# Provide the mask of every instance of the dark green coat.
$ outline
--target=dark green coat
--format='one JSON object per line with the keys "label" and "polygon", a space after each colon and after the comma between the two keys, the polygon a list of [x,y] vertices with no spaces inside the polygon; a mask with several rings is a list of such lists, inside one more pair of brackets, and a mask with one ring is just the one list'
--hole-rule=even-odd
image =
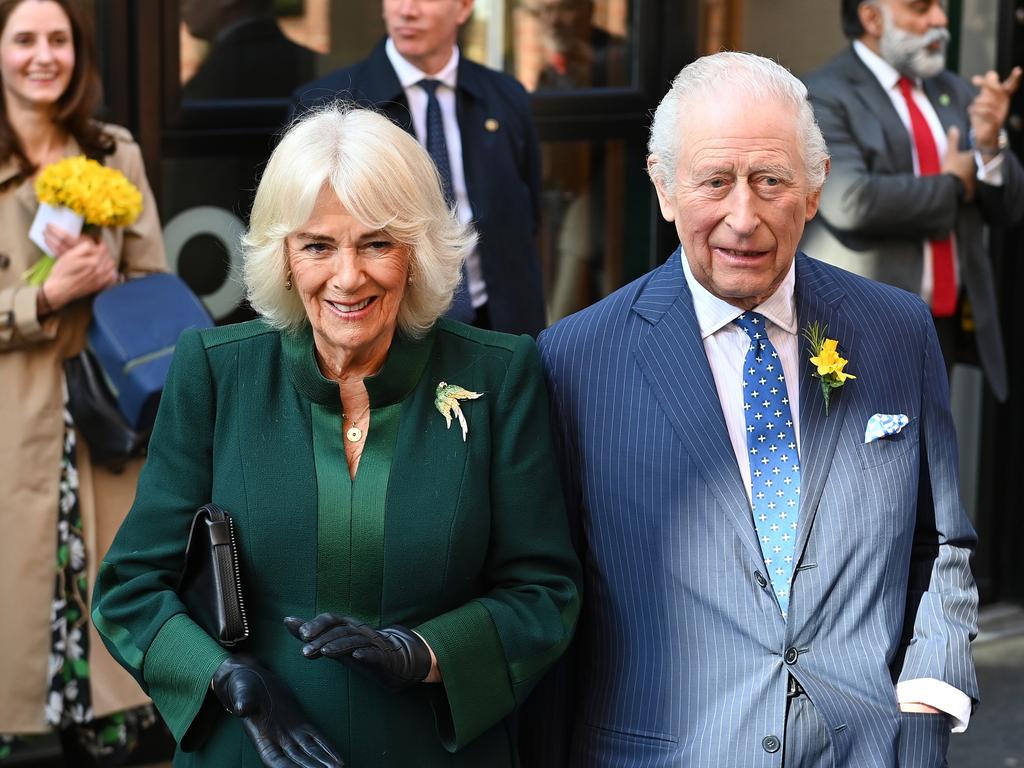
{"label": "dark green coat", "polygon": [[[349,766],[516,766],[515,740],[509,717],[569,642],[579,609],[579,566],[569,541],[549,433],[546,394],[538,355],[531,338],[490,333],[443,320],[420,342],[396,337],[381,373],[365,381],[371,399],[371,424],[355,481],[350,481],[345,459],[338,386],[319,374],[309,331],[287,336],[258,321],[182,335],[176,352],[134,506],[100,569],[92,617],[109,648],[149,692],[178,741],[212,723],[213,733],[192,752],[178,751],[174,766],[256,767],[261,764],[237,719],[223,712],[208,691],[211,675],[228,653],[191,620],[175,593],[192,513],[211,499],[233,514],[243,555],[242,570],[252,635],[245,648],[288,681],[311,721],[327,735]],[[322,611],[351,614],[378,625],[401,624],[417,629],[434,650],[445,682],[393,695],[332,659],[306,660],[281,622],[286,615],[311,617]],[[485,394],[462,405],[470,430],[465,443],[457,421],[449,430],[434,404],[435,387],[442,380]]]}

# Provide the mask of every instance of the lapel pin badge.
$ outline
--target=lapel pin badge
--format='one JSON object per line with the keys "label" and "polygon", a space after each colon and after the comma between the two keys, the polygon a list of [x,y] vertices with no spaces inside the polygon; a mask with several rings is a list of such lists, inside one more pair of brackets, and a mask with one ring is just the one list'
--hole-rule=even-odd
{"label": "lapel pin badge", "polygon": [[499,121],[492,117],[486,119],[484,123],[484,128],[489,132],[493,133],[498,131],[500,126]]}
{"label": "lapel pin badge", "polygon": [[939,102],[942,107],[946,107],[950,106],[951,100],[950,95],[944,93],[939,96]]}

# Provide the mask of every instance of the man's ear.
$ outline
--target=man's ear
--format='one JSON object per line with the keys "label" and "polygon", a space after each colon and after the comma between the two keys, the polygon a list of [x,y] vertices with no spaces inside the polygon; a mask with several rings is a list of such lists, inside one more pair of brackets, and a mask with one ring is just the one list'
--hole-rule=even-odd
{"label": "man's ear", "polygon": [[657,156],[652,154],[647,158],[647,167],[648,173],[654,185],[658,199],[659,205],[663,218],[669,222],[674,222],[676,214],[675,207],[673,198],[664,190],[659,169],[659,161]]}
{"label": "man's ear", "polygon": [[[807,206],[805,214],[805,221],[808,222],[815,216],[820,205],[820,199],[823,188],[819,188],[808,195],[807,202]],[[825,169],[826,180],[830,171],[831,165],[831,160],[826,158]]]}
{"label": "man's ear", "polygon": [[808,194],[806,201],[805,214],[804,218],[805,222],[810,222],[816,214],[818,210],[820,202],[821,191],[820,189]]}
{"label": "man's ear", "polygon": [[876,40],[881,38],[884,26],[884,21],[881,8],[877,3],[873,2],[861,2],[857,9],[858,17],[868,36]]}
{"label": "man's ear", "polygon": [[466,23],[472,14],[474,5],[474,0],[457,0],[461,6],[457,16],[458,26],[461,26]]}

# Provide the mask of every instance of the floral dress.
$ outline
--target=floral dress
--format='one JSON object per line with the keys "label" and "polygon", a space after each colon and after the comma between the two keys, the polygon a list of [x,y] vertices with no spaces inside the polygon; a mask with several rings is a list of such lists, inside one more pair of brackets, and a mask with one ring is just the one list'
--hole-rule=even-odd
{"label": "floral dress", "polygon": [[[51,640],[48,669],[49,683],[45,714],[47,724],[54,730],[72,734],[75,744],[101,767],[121,764],[135,747],[140,731],[157,723],[152,705],[93,719],[88,658],[89,628],[85,547],[78,498],[78,477],[75,459],[76,437],[71,414],[64,408],[65,427],[59,491],[55,592],[50,614]],[[41,737],[0,734],[0,764],[15,756],[33,740]]]}

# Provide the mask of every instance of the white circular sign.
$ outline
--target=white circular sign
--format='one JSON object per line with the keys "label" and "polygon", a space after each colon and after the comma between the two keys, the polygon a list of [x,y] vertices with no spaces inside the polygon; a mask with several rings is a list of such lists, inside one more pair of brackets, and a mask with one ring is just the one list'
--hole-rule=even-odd
{"label": "white circular sign", "polygon": [[227,277],[216,291],[199,297],[215,320],[219,320],[229,315],[242,304],[245,294],[244,287],[240,278],[242,262],[241,238],[245,230],[244,223],[229,210],[212,206],[198,206],[183,210],[170,220],[163,229],[163,233],[169,266],[172,272],[178,274],[178,264],[182,250],[191,239],[200,235],[208,235],[216,238],[224,245],[229,257],[229,269]]}

